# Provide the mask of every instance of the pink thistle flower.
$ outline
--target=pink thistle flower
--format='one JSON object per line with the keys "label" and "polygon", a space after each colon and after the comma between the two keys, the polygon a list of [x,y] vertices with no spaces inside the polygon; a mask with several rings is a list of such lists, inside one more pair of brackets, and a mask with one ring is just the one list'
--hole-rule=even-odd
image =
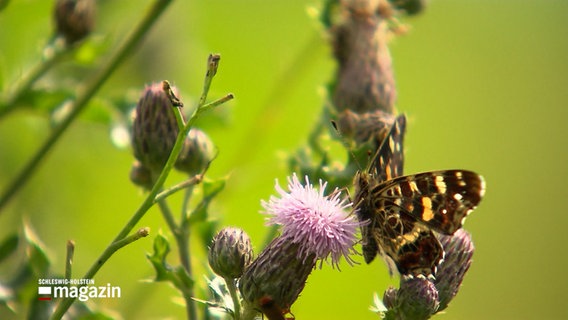
{"label": "pink thistle flower", "polygon": [[314,259],[327,260],[330,256],[332,265],[337,267],[340,259],[343,255],[350,265],[356,262],[349,256],[357,253],[353,247],[357,240],[357,232],[361,224],[354,216],[345,210],[353,205],[340,198],[341,194],[337,188],[328,196],[324,192],[328,182],[319,181],[319,188],[315,188],[305,176],[305,185],[301,184],[295,173],[293,176],[288,178],[288,192],[282,189],[277,182],[275,188],[281,197],[271,196],[268,202],[261,201],[266,213],[273,216],[268,219],[268,225],[276,224],[282,226],[282,233],[281,237],[299,245],[298,259],[306,259],[315,255]]}

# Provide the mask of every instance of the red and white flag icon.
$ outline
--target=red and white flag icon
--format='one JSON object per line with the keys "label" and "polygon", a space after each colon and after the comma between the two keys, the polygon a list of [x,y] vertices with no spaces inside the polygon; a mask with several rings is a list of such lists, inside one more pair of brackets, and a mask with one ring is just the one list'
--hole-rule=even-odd
{"label": "red and white flag icon", "polygon": [[38,290],[39,300],[51,300],[52,288],[50,287],[38,287]]}

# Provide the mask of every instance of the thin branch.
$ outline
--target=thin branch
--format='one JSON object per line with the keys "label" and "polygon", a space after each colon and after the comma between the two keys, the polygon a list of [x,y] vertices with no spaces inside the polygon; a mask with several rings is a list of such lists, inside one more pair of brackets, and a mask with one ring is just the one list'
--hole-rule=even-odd
{"label": "thin branch", "polygon": [[69,240],[67,243],[66,252],[67,252],[66,256],[65,275],[65,279],[71,279],[72,275],[72,267],[74,254],[75,244],[73,240]]}

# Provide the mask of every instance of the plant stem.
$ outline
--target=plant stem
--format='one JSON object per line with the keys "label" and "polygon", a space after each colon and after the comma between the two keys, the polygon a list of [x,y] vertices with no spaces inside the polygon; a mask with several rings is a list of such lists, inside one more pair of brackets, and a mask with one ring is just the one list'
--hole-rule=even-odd
{"label": "plant stem", "polygon": [[[186,229],[177,225],[173,216],[172,212],[164,199],[163,198],[157,201],[163,216],[176,241],[181,264],[190,277],[192,273],[189,255],[189,235]],[[193,291],[192,286],[182,291],[186,304],[187,319],[196,319],[196,308],[194,302],[191,298],[193,295]],[[181,291],[182,286],[180,286]]]}
{"label": "plant stem", "polygon": [[172,212],[168,205],[166,201],[166,199],[162,199],[158,201],[157,202],[163,217],[166,222],[168,226],[168,227],[176,237],[177,240],[178,227],[172,214]]}
{"label": "plant stem", "polygon": [[67,243],[67,250],[66,258],[65,275],[65,279],[71,279],[72,273],[72,265],[74,253],[75,245],[74,241],[70,240]]}
{"label": "plant stem", "polygon": [[72,47],[66,46],[63,37],[59,36],[53,36],[46,45],[43,50],[40,62],[32,67],[24,76],[15,82],[13,88],[9,90],[7,95],[0,104],[0,119],[6,116],[18,106],[18,102],[24,94],[28,92],[35,82],[57,63],[64,54],[70,51]]}
{"label": "plant stem", "polygon": [[233,301],[234,309],[234,320],[240,320],[241,315],[240,306],[240,301],[237,294],[237,291],[235,283],[235,279],[229,278],[224,278],[225,281],[230,294]]}
{"label": "plant stem", "polygon": [[36,170],[41,162],[70,125],[85,108],[90,100],[98,90],[123,61],[132,54],[133,51],[157,20],[172,0],[156,0],[146,16],[115,52],[109,60],[107,64],[103,66],[101,70],[86,86],[79,89],[76,100],[72,101],[71,110],[52,132],[45,142],[33,156],[16,177],[8,185],[0,198],[0,215],[3,208],[11,199],[25,184]]}
{"label": "plant stem", "polygon": [[[159,202],[160,200],[164,199],[173,194],[183,189],[188,189],[190,194],[193,186],[200,183],[201,182],[203,178],[203,174],[199,174],[189,179],[175,185],[169,188],[164,190],[157,195],[156,194],[155,202]],[[188,197],[186,194],[186,198]],[[184,202],[185,204],[185,200],[184,198]],[[187,208],[187,206],[183,207]]]}

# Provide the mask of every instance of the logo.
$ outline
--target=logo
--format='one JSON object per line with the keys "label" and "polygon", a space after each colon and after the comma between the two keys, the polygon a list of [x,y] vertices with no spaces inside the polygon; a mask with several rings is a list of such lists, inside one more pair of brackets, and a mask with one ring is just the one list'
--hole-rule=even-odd
{"label": "logo", "polygon": [[474,172],[463,170],[453,170],[435,171],[403,176],[403,140],[405,131],[406,119],[404,115],[400,115],[395,120],[370,162],[366,171],[357,173],[354,180],[355,190],[355,203],[359,221],[371,221],[368,225],[362,227],[363,253],[366,262],[370,263],[378,253],[384,257],[391,271],[397,270],[402,276],[419,276],[434,277],[438,265],[444,256],[444,251],[434,232],[450,235],[461,228],[465,218],[479,203],[485,192],[485,184],[483,178]]}
{"label": "logo", "polygon": [[44,301],[60,298],[75,298],[83,302],[93,299],[110,298],[121,298],[121,288],[118,286],[112,286],[108,283],[102,286],[95,286],[95,283],[93,279],[38,279],[38,299]]}

